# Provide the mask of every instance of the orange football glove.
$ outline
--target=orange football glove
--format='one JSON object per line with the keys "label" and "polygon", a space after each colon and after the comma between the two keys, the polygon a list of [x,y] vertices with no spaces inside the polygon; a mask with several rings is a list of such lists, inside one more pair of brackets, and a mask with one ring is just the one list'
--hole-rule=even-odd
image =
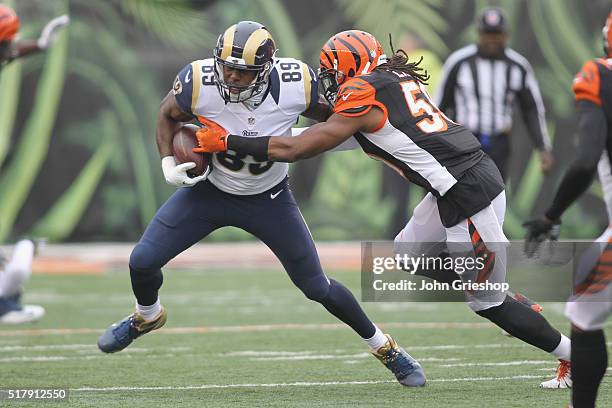
{"label": "orange football glove", "polygon": [[204,126],[197,131],[196,135],[199,147],[192,149],[193,152],[200,153],[208,153],[223,152],[227,151],[227,139],[230,133],[221,126],[215,122],[199,116],[198,119]]}

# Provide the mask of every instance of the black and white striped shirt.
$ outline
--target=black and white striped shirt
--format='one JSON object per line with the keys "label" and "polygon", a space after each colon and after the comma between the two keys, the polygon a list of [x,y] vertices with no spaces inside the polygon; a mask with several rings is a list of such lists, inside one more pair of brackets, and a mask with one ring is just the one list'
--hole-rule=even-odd
{"label": "black and white striped shirt", "polygon": [[480,55],[476,44],[472,44],[458,50],[451,54],[444,63],[442,76],[435,98],[439,108],[446,114],[476,134],[494,136],[511,131],[513,107],[516,99],[520,107],[530,136],[533,140],[536,148],[550,150],[551,146],[545,122],[545,111],[538,85],[531,66],[525,58],[510,48],[506,48],[504,57],[498,59],[486,58]]}

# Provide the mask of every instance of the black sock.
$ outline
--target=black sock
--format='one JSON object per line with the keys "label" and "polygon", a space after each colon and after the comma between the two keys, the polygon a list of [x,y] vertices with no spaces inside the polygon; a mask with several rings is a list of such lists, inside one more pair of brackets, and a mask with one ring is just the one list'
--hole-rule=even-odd
{"label": "black sock", "polygon": [[604,375],[608,364],[608,359],[605,338],[603,330],[589,331],[579,331],[576,329],[572,329],[571,336],[572,347],[571,352],[571,358],[572,362],[571,373],[573,383],[572,392],[572,400],[574,408],[588,408],[595,407],[595,403],[599,386]]}
{"label": "black sock", "polygon": [[509,296],[508,295],[501,305],[481,311],[475,313],[486,318],[515,337],[525,342],[550,353],[560,344],[561,338],[561,334],[549,324],[547,320],[540,314]]}
{"label": "black sock", "polygon": [[352,293],[340,283],[330,278],[330,286],[328,294],[320,302],[329,312],[348,325],[364,339],[370,338],[375,335],[376,330],[374,325],[366,315]]}
{"label": "black sock", "polygon": [[130,267],[130,274],[133,292],[139,305],[146,306],[152,305],[158,300],[158,291],[163,282],[163,277],[161,269],[145,272],[136,270]]}

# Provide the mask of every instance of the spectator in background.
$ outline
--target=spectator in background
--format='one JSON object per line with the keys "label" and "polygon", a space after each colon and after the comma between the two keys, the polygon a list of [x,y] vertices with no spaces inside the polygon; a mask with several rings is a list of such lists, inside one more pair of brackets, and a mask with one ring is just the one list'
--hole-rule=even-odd
{"label": "spectator in background", "polygon": [[508,19],[503,10],[496,8],[486,8],[477,19],[479,39],[478,44],[471,44],[452,53],[444,63],[441,81],[435,98],[439,107],[447,116],[471,130],[478,138],[484,151],[490,155],[506,181],[508,174],[508,161],[511,153],[510,136],[514,103],[517,98],[529,135],[540,155],[540,167],[543,172],[547,172],[553,165],[552,149],[545,122],[545,111],[538,85],[531,66],[525,58],[507,46],[508,36]]}

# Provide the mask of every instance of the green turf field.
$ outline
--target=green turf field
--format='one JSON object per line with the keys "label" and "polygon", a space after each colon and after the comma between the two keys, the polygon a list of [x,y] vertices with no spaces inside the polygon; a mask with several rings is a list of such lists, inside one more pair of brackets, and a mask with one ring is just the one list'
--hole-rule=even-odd
{"label": "green turf field", "polygon": [[[102,328],[132,311],[133,303],[128,274],[116,272],[97,276],[34,276],[28,285],[25,301],[45,305],[48,314],[40,323],[28,326],[0,327],[0,388],[70,388],[70,402],[52,406],[149,407],[155,406],[206,407],[244,406],[305,407],[327,406],[332,407],[566,407],[570,393],[565,390],[540,390],[537,384],[553,376],[556,363],[548,355],[502,335],[475,315],[464,304],[410,303],[364,303],[366,311],[424,366],[429,384],[420,390],[401,387],[383,366],[367,353],[366,347],[350,329],[341,326],[320,306],[304,298],[281,271],[218,271],[200,272],[171,270],[166,272],[161,298],[170,315],[165,329],[144,336],[126,350],[114,355],[103,355],[94,345]],[[563,317],[561,304],[547,304],[544,313],[556,326],[566,331],[569,325]],[[329,274],[359,292],[359,273],[337,272]],[[611,378],[607,376],[600,391],[599,407],[612,406]],[[41,406],[42,402],[30,403],[18,402],[12,406]],[[612,341],[612,330],[608,330],[608,338]]]}

